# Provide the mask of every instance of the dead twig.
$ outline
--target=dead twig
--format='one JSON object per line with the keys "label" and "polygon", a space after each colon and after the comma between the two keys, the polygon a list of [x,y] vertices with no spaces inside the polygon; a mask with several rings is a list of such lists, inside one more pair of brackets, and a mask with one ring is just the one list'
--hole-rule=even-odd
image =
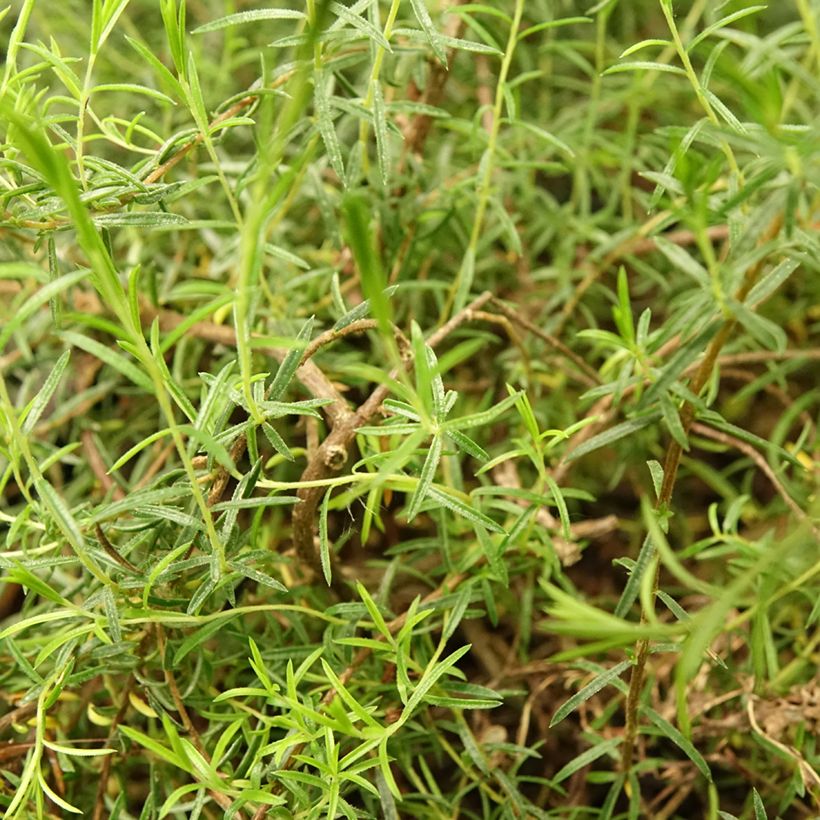
{"label": "dead twig", "polygon": [[[421,113],[415,115],[402,127],[403,143],[403,151],[399,166],[399,173],[403,171],[407,155],[420,155],[432,127],[433,117],[427,114]],[[421,94],[412,84],[407,98],[435,107],[441,102],[447,80],[451,74],[446,66],[431,58],[428,62],[428,75],[424,90]],[[458,38],[465,24],[461,15],[452,14],[449,18],[443,33],[449,37]],[[450,49],[447,56],[449,64],[457,55],[457,49]],[[466,0],[455,0],[454,6],[463,4]]]}
{"label": "dead twig", "polygon": [[121,555],[111,543],[106,536],[99,524],[95,524],[94,527],[96,536],[106,553],[114,560],[123,567],[133,573],[142,576],[142,572],[133,564]]}
{"label": "dead twig", "polygon": [[[102,761],[99,781],[92,820],[102,820],[105,812],[105,797],[111,769],[113,755],[106,755]],[[136,677],[132,674],[128,678],[121,695],[121,702],[118,710],[111,723],[106,744],[107,747],[111,745],[118,728],[125,718],[129,708],[129,697],[136,683]]]}
{"label": "dead twig", "polygon": [[[587,271],[581,282],[577,285],[561,312],[554,332],[558,334],[573,313],[588,289],[615,264],[630,255],[643,255],[657,249],[655,238],[649,235],[667,220],[669,213],[664,211],[653,216],[632,235],[623,240],[597,263],[587,261],[588,252],[582,251],[578,256],[578,261],[583,269]],[[693,244],[697,238],[691,231],[681,230],[665,234],[661,237],[682,246]],[[708,238],[713,242],[723,240],[728,234],[727,226],[719,225],[708,228],[706,232]]]}
{"label": "dead twig", "polygon": [[81,434],[82,447],[88,463],[94,475],[100,483],[106,493],[110,493],[115,500],[120,500],[124,498],[125,494],[121,487],[113,480],[95,442],[93,432],[86,428]]}
{"label": "dead twig", "polygon": [[[788,507],[800,521],[806,520],[808,516],[791,497],[761,454],[749,444],[735,437],[698,422],[694,422],[691,426],[691,431],[730,447],[737,449],[752,460],[767,478]],[[820,535],[820,531],[813,527],[815,534]]]}
{"label": "dead twig", "polygon": [[[322,348],[350,335],[355,335],[379,328],[377,320],[367,319],[362,319],[338,329],[332,328],[325,331],[308,344],[303,353],[301,361],[303,365],[310,359]],[[410,344],[399,327],[394,325],[393,330],[400,348],[408,351]]]}
{"label": "dead twig", "polygon": [[601,384],[600,377],[597,372],[585,362],[583,358],[573,351],[555,336],[544,331],[519,312],[509,307],[497,297],[492,297],[492,305],[512,321],[518,323],[576,365],[577,371],[570,370],[569,374],[590,388]]}
{"label": "dead twig", "polygon": [[36,712],[38,703],[34,700],[15,708],[8,713],[0,717],[0,733],[9,727],[26,719]]}

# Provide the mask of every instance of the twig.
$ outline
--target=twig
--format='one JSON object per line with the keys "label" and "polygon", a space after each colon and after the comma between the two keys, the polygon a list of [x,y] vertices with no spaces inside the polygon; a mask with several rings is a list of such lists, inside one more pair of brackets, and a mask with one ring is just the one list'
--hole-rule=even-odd
{"label": "twig", "polygon": [[729,365],[761,363],[771,361],[780,361],[797,359],[820,360],[820,349],[814,348],[809,348],[804,350],[795,350],[791,349],[780,351],[753,351],[734,354],[722,354],[718,359],[719,365]]}
{"label": "twig", "polygon": [[[594,265],[586,260],[587,252],[580,253],[578,261],[587,269],[587,273],[574,290],[561,312],[555,332],[559,333],[580,302],[585,292],[617,262],[630,255],[643,255],[656,249],[655,237],[647,236],[668,218],[669,212],[661,212],[651,218],[639,228],[636,233],[622,241],[598,263]],[[693,244],[698,238],[690,231],[682,230],[663,234],[662,238],[682,246]],[[725,239],[728,235],[728,227],[723,225],[709,227],[706,232],[708,238],[713,242]]]}
{"label": "twig", "polygon": [[108,539],[99,524],[95,523],[94,527],[96,536],[103,548],[110,557],[126,569],[137,575],[142,575],[142,571],[138,569],[135,565],[130,562],[117,551]]}
{"label": "twig", "polygon": [[698,422],[694,422],[691,427],[692,431],[708,438],[739,450],[751,459],[766,476],[776,491],[798,519],[802,521],[808,519],[806,514],[789,495],[767,462],[757,450],[747,443],[735,437]]}
{"label": "twig", "polygon": [[[360,319],[338,329],[330,329],[322,333],[306,346],[300,363],[304,364],[318,352],[321,348],[333,343],[349,335],[354,335],[376,329],[380,326],[377,321],[370,319]],[[399,327],[394,326],[393,330],[401,349],[409,350],[410,344]]]}
{"label": "twig", "polygon": [[492,297],[491,301],[494,307],[508,317],[511,321],[519,323],[531,333],[544,341],[576,365],[579,371],[570,371],[571,375],[589,387],[594,387],[601,383],[600,377],[596,371],[591,367],[577,354],[555,336],[544,331],[519,312],[510,308],[497,297]]}
{"label": "twig", "polygon": [[321,348],[349,335],[354,335],[378,328],[378,322],[371,319],[362,319],[354,322],[341,328],[337,329],[332,328],[322,333],[310,342],[306,347],[302,356],[301,363],[303,364],[311,358]]}
{"label": "twig", "polygon": [[[102,820],[105,809],[105,798],[112,762],[112,755],[106,755],[103,759],[100,772],[100,776],[92,820]],[[128,678],[122,693],[120,706],[111,723],[106,746],[110,745],[119,726],[126,716],[129,706],[129,696],[135,685],[136,681],[135,675],[131,674]]]}
{"label": "twig", "polygon": [[[378,411],[389,392],[389,388],[380,384],[356,411],[336,424],[303,471],[300,481],[306,483],[320,481],[339,471],[347,461],[349,448],[355,438],[358,428],[365,425]],[[301,562],[321,574],[321,559],[314,543],[314,527],[317,508],[326,488],[321,486],[304,486],[297,491],[300,502],[295,505],[292,519],[293,539],[297,554]],[[485,292],[454,316],[428,338],[427,343],[433,348],[442,341],[470,316],[470,312],[480,310],[492,297],[491,292]],[[390,375],[395,378],[395,372]]]}
{"label": "twig", "polygon": [[10,743],[0,746],[0,763],[5,763],[8,761],[14,761],[23,758],[34,745],[34,741],[28,741],[17,743]]}
{"label": "twig", "polygon": [[94,440],[93,432],[89,429],[84,429],[81,434],[82,446],[87,460],[92,472],[103,487],[106,493],[110,492],[115,500],[120,500],[124,498],[125,494],[121,487],[113,480]]}
{"label": "twig", "polygon": [[0,733],[15,723],[21,722],[36,712],[38,703],[34,700],[17,707],[8,713],[0,717]]}
{"label": "twig", "polygon": [[[402,130],[403,140],[403,151],[399,166],[399,175],[403,170],[407,155],[420,155],[432,126],[433,118],[427,114],[419,113],[414,116]],[[437,106],[441,101],[446,83],[451,74],[446,66],[431,58],[428,62],[428,75],[424,90],[420,95],[412,93],[415,87],[411,85],[411,93],[407,95],[411,99],[415,98],[425,105]],[[445,27],[444,34],[449,37],[458,38],[465,24],[461,15],[452,14]],[[452,62],[458,51],[454,48],[448,51],[448,62]],[[452,5],[456,6],[462,4],[467,0],[457,0]]]}
{"label": "twig", "polygon": [[477,297],[471,302],[428,337],[427,344],[434,348],[443,341],[458,327],[470,318],[471,313],[478,311],[494,298],[490,291],[485,291]]}

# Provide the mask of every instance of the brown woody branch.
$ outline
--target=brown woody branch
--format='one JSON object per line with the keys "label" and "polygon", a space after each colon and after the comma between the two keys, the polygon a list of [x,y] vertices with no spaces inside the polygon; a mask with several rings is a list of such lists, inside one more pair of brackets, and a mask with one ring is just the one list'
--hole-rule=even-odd
{"label": "brown woody branch", "polygon": [[[300,479],[304,483],[321,481],[339,472],[348,460],[349,451],[359,427],[366,425],[378,411],[390,390],[384,385],[378,385],[366,401],[351,415],[337,423],[309,462]],[[321,563],[319,554],[314,543],[314,528],[317,508],[326,488],[319,486],[305,486],[296,491],[300,501],[294,508],[292,521],[294,545],[298,556],[303,563],[321,574]],[[441,343],[452,331],[469,318],[470,312],[482,308],[493,296],[486,291],[430,336],[427,342],[432,348]],[[398,374],[394,370],[391,379]]]}

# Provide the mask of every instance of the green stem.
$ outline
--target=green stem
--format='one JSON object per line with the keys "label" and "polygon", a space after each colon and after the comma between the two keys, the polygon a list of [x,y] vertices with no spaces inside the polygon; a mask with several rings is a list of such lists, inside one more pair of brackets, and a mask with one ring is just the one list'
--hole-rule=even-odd
{"label": "green stem", "polygon": [[[679,57],[692,87],[709,120],[716,126],[720,126],[720,120],[716,114],[713,107],[699,78],[692,65],[688,52],[684,46],[677,26],[675,22],[671,0],[661,0],[661,8],[665,17]],[[740,186],[743,181],[743,176],[730,145],[722,138],[720,144],[729,164],[731,171]]]}
{"label": "green stem", "polygon": [[[372,108],[375,91],[375,87],[378,82],[386,48],[380,45],[376,49],[376,53],[368,83],[368,89],[364,104],[367,109]],[[389,41],[402,0],[393,0],[388,15],[383,31],[384,39]],[[368,120],[362,119],[360,124],[359,135],[359,142],[362,153],[362,168],[366,170],[368,166],[367,148]]]}
{"label": "green stem", "polygon": [[473,264],[479,239],[482,233],[486,211],[489,202],[493,172],[503,106],[506,81],[511,65],[524,8],[524,0],[516,0],[515,10],[497,82],[492,122],[487,145],[480,166],[483,170],[478,187],[478,203],[467,249],[464,256],[464,260],[449,293],[442,317],[442,322],[446,319],[452,310],[460,310],[466,303],[472,283]]}

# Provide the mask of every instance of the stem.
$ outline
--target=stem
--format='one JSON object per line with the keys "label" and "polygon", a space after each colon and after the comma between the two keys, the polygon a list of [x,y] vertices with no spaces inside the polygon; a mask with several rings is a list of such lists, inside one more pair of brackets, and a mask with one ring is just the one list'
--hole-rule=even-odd
{"label": "stem", "polygon": [[[635,664],[632,670],[626,704],[626,722],[621,767],[623,772],[629,772],[633,762],[635,740],[637,736],[640,698],[645,678],[646,664],[651,642],[645,639],[637,642]],[[737,320],[731,317],[722,326],[710,344],[690,386],[691,393],[699,395],[709,379],[722,349],[736,328]],[[662,486],[655,506],[656,510],[668,509],[672,499],[676,477],[683,449],[679,443],[673,439],[668,448],[665,460]],[[737,302],[743,302],[757,280],[763,260],[749,268],[735,296]],[[695,419],[695,406],[687,400],[680,410],[680,419],[684,431],[687,436]],[[777,216],[761,239],[762,244],[769,241],[778,231],[782,222],[782,216]],[[655,602],[659,588],[660,563],[657,563],[650,601]],[[648,615],[644,610],[641,617],[641,624],[647,623]]]}
{"label": "stem", "polygon": [[[705,90],[691,63],[688,52],[684,46],[674,18],[671,0],[661,0],[661,7],[666,20],[681,62],[699,101],[710,121],[716,126],[720,126],[720,122],[709,100]],[[735,177],[739,186],[743,183],[743,177],[731,147],[725,140],[721,139],[720,144],[729,164],[731,172]]]}
{"label": "stem", "polygon": [[[372,108],[376,84],[378,83],[385,52],[384,46],[377,46],[374,60],[368,84],[368,89],[364,104],[367,109]],[[393,0],[388,15],[383,31],[384,39],[389,41],[396,18],[401,4],[401,0]],[[362,119],[359,131],[359,142],[362,153],[362,167],[365,171],[368,165],[367,148],[366,144],[369,124],[367,120]]]}
{"label": "stem", "polygon": [[504,91],[515,48],[524,7],[524,0],[516,0],[515,10],[497,83],[492,123],[486,148],[480,166],[483,170],[478,189],[478,203],[467,250],[464,259],[449,294],[442,316],[443,320],[449,315],[452,309],[461,310],[466,302],[472,282],[472,260],[474,260],[479,239],[482,233],[485,214],[489,201],[496,149],[500,128],[501,114],[504,103]]}
{"label": "stem", "polygon": [[592,78],[580,151],[576,149],[576,165],[572,195],[572,204],[580,217],[589,218],[592,209],[591,200],[591,190],[589,176],[589,159],[602,89],[602,74],[604,70],[605,54],[606,28],[608,19],[615,6],[611,4],[596,17],[595,70]]}

